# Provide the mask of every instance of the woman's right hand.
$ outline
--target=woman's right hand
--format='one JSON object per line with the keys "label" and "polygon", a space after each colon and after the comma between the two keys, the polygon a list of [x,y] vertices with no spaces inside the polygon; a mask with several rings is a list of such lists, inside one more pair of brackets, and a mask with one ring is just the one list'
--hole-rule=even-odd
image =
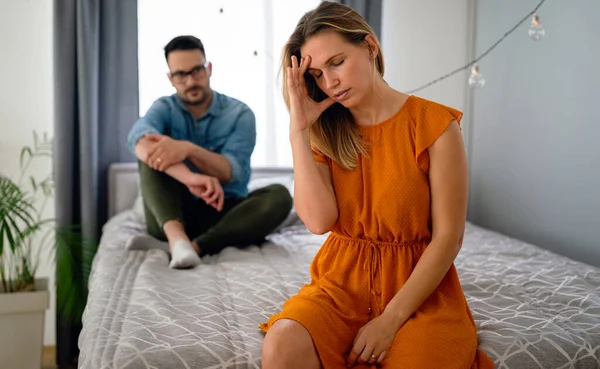
{"label": "woman's right hand", "polygon": [[335,102],[330,96],[321,102],[316,102],[308,96],[308,90],[305,82],[304,75],[310,64],[311,60],[310,56],[302,57],[299,66],[296,56],[291,56],[291,67],[287,67],[287,89],[289,97],[290,111],[290,135],[295,131],[302,132],[314,124],[322,113]]}

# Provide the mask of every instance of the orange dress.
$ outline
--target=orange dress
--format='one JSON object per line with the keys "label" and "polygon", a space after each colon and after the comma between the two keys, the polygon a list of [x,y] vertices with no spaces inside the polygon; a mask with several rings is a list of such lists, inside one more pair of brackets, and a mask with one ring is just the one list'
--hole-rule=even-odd
{"label": "orange dress", "polygon": [[[259,327],[266,332],[277,319],[291,319],[302,324],[310,333],[324,369],[345,368],[346,359],[359,329],[370,320],[379,315],[409,277],[431,239],[430,191],[428,178],[429,160],[427,150],[438,138],[452,120],[461,121],[462,113],[446,106],[411,95],[400,110],[391,118],[374,126],[360,127],[364,140],[368,143],[369,157],[360,157],[356,169],[347,171],[322,155],[315,153],[315,160],[329,165],[339,208],[339,219],[311,264],[311,281],[285,303],[281,312],[274,315]],[[400,329],[382,367],[389,368],[431,369],[436,368],[493,368],[493,362],[478,347],[477,330],[453,264],[438,287]],[[365,364],[354,368],[372,367]]]}

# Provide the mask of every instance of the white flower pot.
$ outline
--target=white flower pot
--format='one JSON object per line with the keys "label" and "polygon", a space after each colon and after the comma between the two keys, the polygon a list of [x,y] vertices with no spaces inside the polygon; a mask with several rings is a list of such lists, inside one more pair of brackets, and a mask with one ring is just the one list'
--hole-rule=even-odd
{"label": "white flower pot", "polygon": [[48,279],[42,278],[35,281],[36,292],[0,293],[0,367],[4,369],[40,369],[42,365],[45,311],[49,306],[49,300]]}

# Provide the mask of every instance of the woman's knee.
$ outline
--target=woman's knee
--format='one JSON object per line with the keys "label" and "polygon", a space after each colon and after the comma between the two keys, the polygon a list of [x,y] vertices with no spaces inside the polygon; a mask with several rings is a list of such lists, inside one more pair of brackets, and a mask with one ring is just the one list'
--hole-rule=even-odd
{"label": "woman's knee", "polygon": [[285,368],[296,368],[317,369],[321,368],[320,362],[310,334],[300,323],[287,319],[281,319],[274,323],[266,335],[262,352],[262,369]]}

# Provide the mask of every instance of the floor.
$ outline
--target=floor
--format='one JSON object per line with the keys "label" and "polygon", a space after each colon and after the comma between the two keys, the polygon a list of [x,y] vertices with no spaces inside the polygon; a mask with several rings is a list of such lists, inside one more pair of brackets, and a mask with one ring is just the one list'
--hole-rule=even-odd
{"label": "floor", "polygon": [[[45,346],[43,350],[42,365],[42,369],[59,369],[56,363],[56,346]],[[66,366],[62,369],[76,369],[78,364],[74,363],[70,366]]]}
{"label": "floor", "polygon": [[42,369],[57,369],[57,367],[55,363],[56,351],[56,347],[54,346],[45,346],[43,352],[42,365]]}

